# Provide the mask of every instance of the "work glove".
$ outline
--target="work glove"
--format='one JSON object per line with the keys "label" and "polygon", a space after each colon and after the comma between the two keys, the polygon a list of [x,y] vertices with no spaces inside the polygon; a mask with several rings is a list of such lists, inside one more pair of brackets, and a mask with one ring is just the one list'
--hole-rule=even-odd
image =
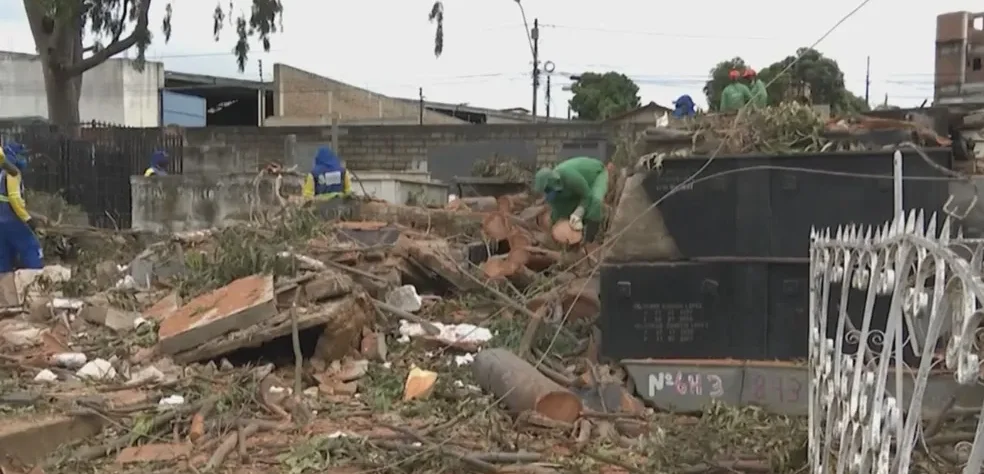
{"label": "work glove", "polygon": [[576,231],[581,231],[583,228],[583,224],[582,220],[584,212],[584,208],[580,206],[575,209],[575,211],[569,216],[569,222],[572,229]]}

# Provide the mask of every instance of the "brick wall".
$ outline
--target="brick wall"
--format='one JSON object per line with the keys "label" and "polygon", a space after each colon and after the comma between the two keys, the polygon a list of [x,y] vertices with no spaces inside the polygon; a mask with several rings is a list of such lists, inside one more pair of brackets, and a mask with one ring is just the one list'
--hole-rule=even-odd
{"label": "brick wall", "polygon": [[[375,120],[398,120],[413,123],[419,123],[419,107],[415,104],[392,98],[282,64],[275,64],[274,69],[274,85],[275,116],[283,118],[285,122],[304,118],[319,119],[328,122],[334,117],[339,119],[342,123]],[[432,124],[464,124],[464,121],[436,112],[424,110],[424,122]]]}
{"label": "brick wall", "polygon": [[[565,143],[588,139],[611,138],[612,129],[602,124],[594,123],[560,123],[556,124],[503,124],[458,126],[454,125],[414,126],[361,126],[339,127],[339,153],[352,170],[410,170],[415,162],[426,161],[439,151],[450,147],[468,145],[469,149],[463,152],[461,158],[465,160],[482,154],[483,149],[493,150],[498,143],[519,143],[532,153],[537,163],[542,165],[556,163]],[[186,141],[184,173],[255,171],[260,164],[270,161],[299,165],[302,170],[310,164],[311,157],[293,156],[288,137],[292,135],[297,144],[331,144],[331,127],[212,127],[208,128],[189,128],[185,130]]]}

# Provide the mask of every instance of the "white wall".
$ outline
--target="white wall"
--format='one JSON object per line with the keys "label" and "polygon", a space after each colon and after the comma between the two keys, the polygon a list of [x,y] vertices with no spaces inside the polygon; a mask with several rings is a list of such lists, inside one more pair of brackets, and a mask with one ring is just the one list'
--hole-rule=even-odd
{"label": "white wall", "polygon": [[[155,127],[160,125],[159,91],[164,85],[164,69],[162,63],[147,62],[143,71],[137,72],[131,65],[131,61],[123,59],[111,59],[83,74],[80,106],[80,118],[84,122],[93,120],[135,127]],[[20,53],[0,52],[0,118],[31,116],[48,117],[42,70],[37,56]]]}

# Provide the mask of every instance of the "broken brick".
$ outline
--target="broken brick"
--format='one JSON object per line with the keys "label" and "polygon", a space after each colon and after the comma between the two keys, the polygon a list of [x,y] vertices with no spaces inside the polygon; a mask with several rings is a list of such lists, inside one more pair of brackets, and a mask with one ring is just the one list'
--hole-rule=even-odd
{"label": "broken brick", "polygon": [[173,354],[197,347],[208,341],[232,332],[255,325],[277,314],[272,276],[255,275],[237,280],[222,288],[196,298],[173,313],[161,322],[158,334],[159,338],[158,347],[162,354]]}

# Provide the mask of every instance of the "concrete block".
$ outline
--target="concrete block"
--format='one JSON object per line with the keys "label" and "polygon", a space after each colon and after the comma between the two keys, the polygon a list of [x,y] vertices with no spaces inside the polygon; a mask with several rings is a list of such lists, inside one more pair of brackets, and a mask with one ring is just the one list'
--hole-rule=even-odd
{"label": "concrete block", "polygon": [[808,370],[806,366],[789,364],[763,362],[759,363],[749,362],[745,367],[745,377],[741,395],[741,405],[762,405],[768,412],[792,415],[807,415],[808,381]]}
{"label": "concrete block", "polygon": [[222,288],[194,299],[162,321],[160,325],[158,348],[160,353],[173,354],[197,347],[208,341],[232,332],[252,326],[276,315],[277,311],[272,276],[255,275],[237,280]]}
{"label": "concrete block", "polygon": [[95,436],[102,430],[102,420],[96,416],[57,416],[34,416],[6,419],[0,428],[0,459],[11,458],[25,465],[33,465],[57,449],[62,445]]}
{"label": "concrete block", "polygon": [[622,362],[634,383],[636,394],[654,406],[661,409],[682,412],[699,411],[715,401],[734,405],[739,404],[743,381],[743,366],[741,362],[723,361],[689,361],[683,362],[671,361],[625,360]]}

